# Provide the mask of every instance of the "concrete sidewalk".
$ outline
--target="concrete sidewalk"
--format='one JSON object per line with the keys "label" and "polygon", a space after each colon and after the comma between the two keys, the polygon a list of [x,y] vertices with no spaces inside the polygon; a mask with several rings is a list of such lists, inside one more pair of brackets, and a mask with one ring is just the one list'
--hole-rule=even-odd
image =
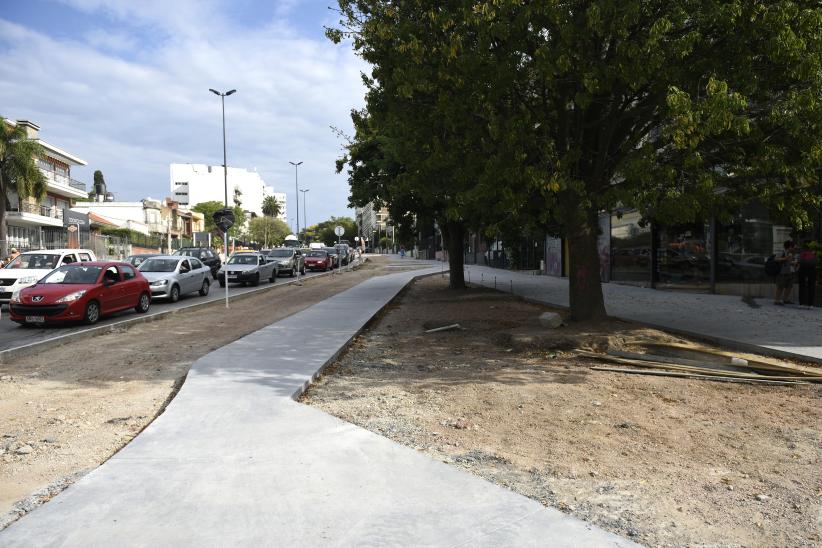
{"label": "concrete sidewalk", "polygon": [[518,546],[633,546],[630,542],[360,428],[291,399],[410,279],[426,271],[415,271],[374,278],[201,358],[194,364],[183,387],[166,411],[131,443],[96,470],[40,508],[0,532],[0,545],[5,547],[60,546]]}
{"label": "concrete sidewalk", "polygon": [[[786,357],[822,362],[822,309],[805,310],[794,306],[775,306],[771,299],[758,299],[759,308],[750,307],[738,296],[703,294],[656,290],[612,283],[602,284],[608,315],[706,338],[750,351],[758,350]],[[497,289],[514,293],[528,299],[562,307],[568,307],[568,279],[545,276],[536,276],[469,264],[466,268],[472,283],[493,287],[495,279]]]}

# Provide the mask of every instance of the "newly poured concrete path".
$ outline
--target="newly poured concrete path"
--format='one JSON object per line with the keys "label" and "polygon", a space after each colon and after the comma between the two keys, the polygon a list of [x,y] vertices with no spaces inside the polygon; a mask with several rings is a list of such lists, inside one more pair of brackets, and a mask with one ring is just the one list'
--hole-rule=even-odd
{"label": "newly poured concrete path", "polygon": [[632,543],[364,430],[294,401],[291,397],[419,271],[374,278],[201,358],[192,367],[184,386],[165,412],[123,450],[67,490],[0,533],[0,546],[120,546],[628,546]]}

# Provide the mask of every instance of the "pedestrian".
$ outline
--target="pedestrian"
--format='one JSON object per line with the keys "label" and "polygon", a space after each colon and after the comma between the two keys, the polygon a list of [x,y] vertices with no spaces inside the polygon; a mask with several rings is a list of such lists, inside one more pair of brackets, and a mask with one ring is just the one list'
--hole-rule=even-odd
{"label": "pedestrian", "polygon": [[10,255],[8,261],[9,262],[10,262],[17,258],[20,254],[17,248],[13,247],[10,250]]}
{"label": "pedestrian", "polygon": [[401,246],[400,249],[400,258],[403,259],[405,258],[406,252],[404,246]]}
{"label": "pedestrian", "polygon": [[792,291],[796,260],[795,253],[795,246],[793,241],[788,240],[783,243],[783,251],[775,260],[781,265],[779,273],[776,278],[776,291],[774,305],[794,304],[790,300],[790,295]]}
{"label": "pedestrian", "polygon": [[815,251],[811,249],[809,240],[805,240],[799,253],[797,275],[798,273],[799,299],[799,305],[808,309],[812,309],[815,301],[815,292],[817,268],[817,256]]}

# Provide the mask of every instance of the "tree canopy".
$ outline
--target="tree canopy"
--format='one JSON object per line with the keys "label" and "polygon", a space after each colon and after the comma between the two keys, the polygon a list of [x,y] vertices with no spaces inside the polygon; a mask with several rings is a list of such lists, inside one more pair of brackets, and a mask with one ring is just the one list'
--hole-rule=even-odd
{"label": "tree canopy", "polygon": [[[222,238],[222,233],[216,226],[213,219],[214,212],[224,208],[223,202],[213,200],[199,203],[191,207],[192,211],[203,213],[205,230],[212,233],[214,237]],[[229,231],[229,237],[242,238],[246,220],[245,213],[241,206],[236,205],[232,208],[235,218],[235,223]]]}
{"label": "tree canopy", "polygon": [[339,240],[333,229],[338,225],[343,226],[345,233],[340,239],[348,240],[353,245],[355,236],[357,236],[357,225],[355,220],[349,217],[339,217],[331,216],[330,219],[306,228],[304,233],[306,242],[320,242],[331,245]]}
{"label": "tree canopy", "polygon": [[281,208],[279,203],[274,196],[266,196],[263,201],[262,206],[262,210],[263,214],[269,217],[277,217],[281,212]]}
{"label": "tree canopy", "polygon": [[47,181],[44,175],[37,165],[36,160],[44,155],[44,150],[38,142],[28,138],[25,128],[11,123],[4,118],[0,116],[0,251],[3,257],[8,256],[8,231],[6,215],[7,211],[7,204],[11,201],[12,193],[16,194],[18,203],[29,196],[40,200],[46,195]]}
{"label": "tree canopy", "polygon": [[290,229],[286,223],[278,219],[267,216],[253,218],[249,222],[248,237],[253,241],[259,243],[265,248],[282,245],[286,236],[290,234]]}
{"label": "tree canopy", "polygon": [[327,31],[332,41],[352,37],[355,50],[373,67],[366,81],[366,111],[353,113],[357,133],[347,155],[353,200],[361,202],[370,196],[400,200],[408,210],[434,211],[441,224],[456,221],[481,229],[500,225],[549,227],[569,240],[571,313],[576,319],[594,319],[605,315],[596,245],[599,213],[619,206],[636,207],[648,221],[685,222],[707,215],[727,216],[754,197],[792,220],[798,228],[808,223],[806,206],[820,204],[819,185],[822,149],[822,7],[811,1],[685,0],[595,0],[584,2],[497,0],[436,2],[432,0],[340,0],[341,27]]}

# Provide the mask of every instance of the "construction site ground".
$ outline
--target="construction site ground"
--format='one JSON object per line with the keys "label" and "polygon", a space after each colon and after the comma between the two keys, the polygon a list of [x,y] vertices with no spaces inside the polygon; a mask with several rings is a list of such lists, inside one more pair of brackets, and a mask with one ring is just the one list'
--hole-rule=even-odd
{"label": "construction site ground", "polygon": [[[689,342],[678,336],[616,320],[593,324],[569,324],[554,330],[541,327],[536,318],[550,309],[489,289],[448,290],[446,277],[435,276],[415,282],[351,346],[302,399],[306,403],[599,526],[650,546],[714,545],[731,546],[817,546],[822,544],[822,417],[820,385],[772,386],[638,375],[590,370],[592,365],[613,365],[577,355],[579,350],[636,349],[636,342]],[[456,323],[462,328],[434,333],[425,330]]]}
{"label": "construction site ground", "polygon": [[356,271],[306,280],[302,286],[275,284],[272,289],[232,302],[228,311],[221,302],[192,310],[180,312],[152,322],[134,325],[129,329],[76,341],[0,365],[0,529],[60,491],[84,473],[98,466],[132,439],[161,412],[183,382],[191,364],[199,358],[217,348],[319,302],[372,276],[398,271],[383,257],[374,257]]}

